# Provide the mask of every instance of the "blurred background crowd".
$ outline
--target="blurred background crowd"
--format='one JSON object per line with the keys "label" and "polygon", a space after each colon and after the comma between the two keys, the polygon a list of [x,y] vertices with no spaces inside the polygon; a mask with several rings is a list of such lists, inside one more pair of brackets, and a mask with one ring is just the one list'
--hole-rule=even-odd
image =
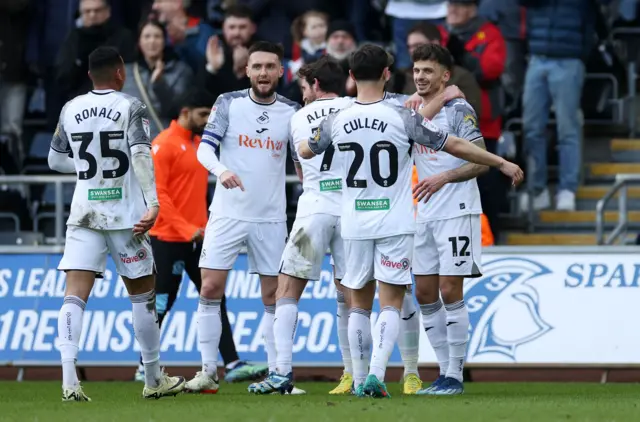
{"label": "blurred background crowd", "polygon": [[[592,106],[597,85],[585,85],[585,75],[590,71],[624,75],[624,69],[606,40],[612,28],[638,26],[638,1],[632,0],[207,0],[1,0],[0,5],[0,174],[48,173],[37,159],[47,155],[49,140],[64,102],[92,88],[87,73],[87,55],[99,45],[117,46],[127,65],[127,81],[123,91],[143,100],[150,108],[153,137],[170,123],[178,111],[174,99],[195,86],[213,94],[250,87],[245,72],[250,44],[261,39],[282,43],[285,51],[285,73],[278,92],[297,102],[302,100],[295,73],[302,65],[326,54],[339,60],[348,73],[347,56],[363,42],[382,44],[396,57],[388,91],[414,93],[410,55],[419,44],[438,43],[446,46],[457,63],[450,83],[459,86],[479,115],[479,124],[489,150],[512,157],[517,149],[504,124],[515,117],[523,122],[522,147],[536,162],[533,199],[521,194],[521,209],[554,207],[559,210],[574,210],[579,179],[582,124],[585,114],[602,112]],[[4,188],[0,194],[0,210],[19,214],[21,228],[31,230],[37,210],[52,201],[44,187],[38,192]],[[484,209],[497,239],[502,228],[498,215],[511,205],[506,199],[508,187],[498,173],[487,173],[480,182]],[[551,199],[547,184],[547,122],[552,111],[558,122],[556,133],[560,163],[555,201]],[[300,186],[289,186],[288,195],[293,210]],[[342,94],[355,95],[355,85],[348,80]]]}

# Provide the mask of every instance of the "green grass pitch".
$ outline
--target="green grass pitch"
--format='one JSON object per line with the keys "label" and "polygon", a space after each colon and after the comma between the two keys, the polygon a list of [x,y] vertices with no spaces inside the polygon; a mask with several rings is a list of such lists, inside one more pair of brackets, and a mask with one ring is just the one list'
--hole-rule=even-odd
{"label": "green grass pitch", "polygon": [[134,382],[83,382],[84,391],[94,400],[89,403],[61,403],[61,387],[58,382],[0,382],[0,421],[81,422],[118,421],[153,422],[244,422],[314,422],[318,421],[343,422],[354,421],[415,422],[540,421],[640,421],[640,385],[632,384],[504,383],[467,383],[465,395],[453,397],[402,396],[399,383],[389,384],[391,399],[360,399],[349,396],[330,396],[326,393],[335,385],[326,383],[299,383],[299,387],[308,391],[307,396],[253,396],[246,392],[246,384],[222,384],[217,395],[191,395],[181,394],[176,397],[157,400],[146,400],[141,397],[142,385]]}

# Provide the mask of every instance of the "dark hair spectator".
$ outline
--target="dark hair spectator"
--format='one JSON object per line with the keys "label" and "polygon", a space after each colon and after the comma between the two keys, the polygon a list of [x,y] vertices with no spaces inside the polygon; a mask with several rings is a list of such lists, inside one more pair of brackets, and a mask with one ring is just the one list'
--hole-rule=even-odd
{"label": "dark hair spectator", "polygon": [[193,83],[194,76],[192,71],[188,65],[180,60],[171,47],[166,45],[165,29],[159,21],[149,20],[142,23],[139,30],[138,43],[138,59],[126,65],[127,78],[124,85],[123,92],[138,98],[146,104],[151,118],[151,135],[152,139],[161,131],[167,127],[177,111],[175,101],[187,91]]}

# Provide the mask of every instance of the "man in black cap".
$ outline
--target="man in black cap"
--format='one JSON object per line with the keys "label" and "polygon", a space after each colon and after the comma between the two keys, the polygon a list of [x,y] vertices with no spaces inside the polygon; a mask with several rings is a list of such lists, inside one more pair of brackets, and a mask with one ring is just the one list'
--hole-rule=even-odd
{"label": "man in black cap", "polygon": [[344,20],[335,20],[330,23],[327,33],[327,46],[326,51],[327,55],[337,60],[341,65],[347,78],[344,95],[355,95],[355,85],[352,79],[348,77],[349,71],[348,59],[350,54],[357,49],[357,39],[354,27],[351,22]]}

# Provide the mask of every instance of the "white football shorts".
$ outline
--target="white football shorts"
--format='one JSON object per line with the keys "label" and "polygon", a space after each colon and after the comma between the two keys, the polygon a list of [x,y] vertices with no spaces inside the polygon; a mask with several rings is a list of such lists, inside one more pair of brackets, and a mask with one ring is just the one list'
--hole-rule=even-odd
{"label": "white football shorts", "polygon": [[346,272],[341,284],[349,289],[362,289],[369,281],[376,280],[390,284],[411,286],[413,282],[411,272],[414,234],[393,236],[380,239],[360,240],[344,240],[346,268]]}
{"label": "white football shorts", "polygon": [[340,217],[327,214],[314,214],[297,218],[293,225],[290,236],[282,256],[280,269],[281,273],[305,280],[318,280],[321,274],[322,266],[327,249],[330,249],[333,263],[335,269],[334,278],[342,279],[344,275],[344,248],[341,234]]}
{"label": "white football shorts", "polygon": [[286,222],[252,222],[233,219],[226,217],[216,217],[211,215],[206,226],[202,250],[199,262],[199,267],[204,269],[231,270],[243,246],[246,246],[248,259],[249,273],[271,276],[277,276],[279,272],[279,264],[287,239],[287,229]]}
{"label": "white football shorts", "polygon": [[482,276],[481,263],[481,252],[482,248],[480,215],[466,215],[448,219],[431,221],[417,224],[413,257],[413,274],[418,275],[428,275],[459,276],[467,278],[473,278]]}
{"label": "white football shorts", "polygon": [[154,274],[154,262],[150,243],[148,235],[140,236],[134,236],[131,229],[117,230],[97,230],[78,226],[68,225],[66,233],[66,242],[63,256],[58,266],[58,270],[83,270],[103,274],[106,268],[106,257],[109,252],[114,261],[118,274],[129,279],[135,279]]}

